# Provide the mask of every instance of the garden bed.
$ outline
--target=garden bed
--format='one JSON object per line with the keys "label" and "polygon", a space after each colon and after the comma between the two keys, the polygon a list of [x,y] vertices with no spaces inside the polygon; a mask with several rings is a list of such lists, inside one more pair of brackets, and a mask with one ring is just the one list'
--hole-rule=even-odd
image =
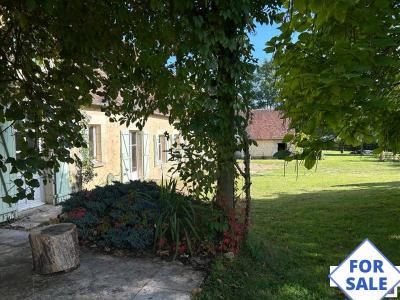
{"label": "garden bed", "polygon": [[70,222],[77,225],[79,237],[81,244],[102,249],[108,252],[120,252],[138,254],[153,254],[190,261],[192,257],[203,257],[203,262],[219,253],[232,251],[228,231],[229,225],[221,210],[212,202],[197,200],[178,191],[174,180],[161,186],[154,182],[140,181],[132,181],[128,183],[115,182],[114,184],[96,188],[90,191],[85,190],[72,194],[68,200],[62,203],[63,211],[61,218],[61,222]]}

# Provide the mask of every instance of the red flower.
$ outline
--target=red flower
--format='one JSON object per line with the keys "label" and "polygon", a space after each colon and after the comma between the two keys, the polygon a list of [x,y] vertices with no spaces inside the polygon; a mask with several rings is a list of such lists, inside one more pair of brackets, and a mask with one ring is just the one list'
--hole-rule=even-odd
{"label": "red flower", "polygon": [[75,218],[78,219],[83,218],[86,214],[86,209],[84,208],[79,208],[75,209],[70,212],[69,211],[69,215],[71,218]]}
{"label": "red flower", "polygon": [[186,252],[187,248],[186,244],[180,244],[180,245],[178,250],[179,254],[184,254]]}
{"label": "red flower", "polygon": [[162,238],[158,241],[160,242],[158,243],[160,248],[162,248],[167,242],[166,238]]}

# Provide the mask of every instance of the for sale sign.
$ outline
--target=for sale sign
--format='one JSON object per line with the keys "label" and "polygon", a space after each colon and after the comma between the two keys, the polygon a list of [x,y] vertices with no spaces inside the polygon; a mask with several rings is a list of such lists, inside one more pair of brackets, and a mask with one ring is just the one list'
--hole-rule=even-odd
{"label": "for sale sign", "polygon": [[377,300],[397,294],[397,286],[400,282],[400,272],[376,247],[370,240],[366,239],[338,266],[331,267],[331,272],[329,276],[331,282],[331,286],[336,286],[340,288],[349,299],[356,300]]}

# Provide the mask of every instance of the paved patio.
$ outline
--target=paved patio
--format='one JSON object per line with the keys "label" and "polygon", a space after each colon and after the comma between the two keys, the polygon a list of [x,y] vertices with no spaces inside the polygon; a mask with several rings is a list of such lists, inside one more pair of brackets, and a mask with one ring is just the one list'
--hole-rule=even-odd
{"label": "paved patio", "polygon": [[81,266],[73,272],[56,275],[36,275],[32,271],[31,253],[28,238],[28,232],[16,230],[0,229],[0,298],[8,300],[27,299],[49,300],[64,299],[111,299],[115,300],[124,299],[133,299],[137,300],[146,299],[158,300],[165,299],[190,299],[190,295],[193,288],[199,287],[203,279],[202,273],[178,262],[168,262],[150,258],[140,258],[118,257],[96,253],[88,250],[81,250]]}
{"label": "paved patio", "polygon": [[61,212],[61,206],[57,206],[46,204],[40,206],[20,212],[18,214],[18,218],[10,223],[7,227],[14,229],[18,229],[29,230],[39,226],[44,223],[49,222],[53,219],[56,219]]}

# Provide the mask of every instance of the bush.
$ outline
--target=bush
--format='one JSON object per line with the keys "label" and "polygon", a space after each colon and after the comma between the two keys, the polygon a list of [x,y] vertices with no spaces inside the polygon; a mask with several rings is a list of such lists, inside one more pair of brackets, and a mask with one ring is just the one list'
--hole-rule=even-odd
{"label": "bush", "polygon": [[133,181],[125,184],[117,182],[103,187],[97,187],[90,191],[82,191],[72,194],[70,198],[61,204],[63,208],[63,221],[73,223],[77,225],[80,240],[103,247],[136,250],[148,250],[153,248],[160,253],[176,256],[186,254],[213,255],[220,250],[220,246],[229,225],[228,220],[213,203],[196,200],[177,191],[176,182],[172,181],[161,186],[153,182]]}
{"label": "bush", "polygon": [[154,201],[160,194],[159,187],[153,182],[144,182],[134,181],[127,184],[116,182],[112,185],[108,185],[103,187],[97,187],[90,191],[82,191],[72,194],[69,200],[62,203],[64,216],[64,221],[74,223],[77,225],[79,236],[82,240],[93,242],[100,246],[109,247],[142,250],[149,247],[153,244],[154,236],[154,223],[159,213],[159,208]]}
{"label": "bush", "polygon": [[273,154],[273,158],[283,160],[292,155],[292,154],[293,153],[288,150],[281,150]]}

